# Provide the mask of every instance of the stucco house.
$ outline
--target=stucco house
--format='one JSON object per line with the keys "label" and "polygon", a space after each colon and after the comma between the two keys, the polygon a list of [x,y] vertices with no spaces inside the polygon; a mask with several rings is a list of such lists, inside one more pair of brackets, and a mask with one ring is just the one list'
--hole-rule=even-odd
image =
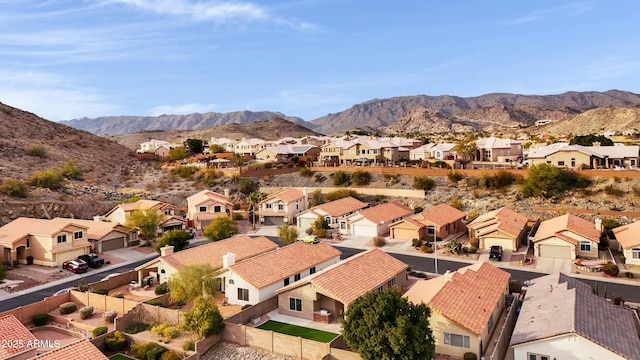
{"label": "stucco house", "polygon": [[252,138],[248,139],[244,138],[234,144],[234,152],[243,156],[249,156],[254,157],[257,152],[270,145],[271,143],[261,139],[256,138]]}
{"label": "stucco house", "polygon": [[287,187],[270,194],[262,201],[258,205],[260,220],[264,225],[270,225],[295,224],[295,216],[308,208],[308,194],[305,187],[301,190],[291,187]]}
{"label": "stucco house", "polygon": [[330,323],[336,319],[340,319],[354,300],[370,291],[382,290],[398,286],[403,287],[408,285],[407,265],[379,249],[371,249],[352,256],[289,285],[276,290],[278,298],[278,311],[282,314],[325,323]]}
{"label": "stucco house", "polygon": [[352,197],[346,197],[337,200],[318,205],[300,213],[296,217],[296,223],[298,228],[304,230],[311,227],[318,218],[320,216],[326,220],[331,228],[336,228],[340,226],[340,220],[349,215],[368,207],[368,204]]}
{"label": "stucco house", "polygon": [[558,359],[569,360],[602,359],[623,360],[640,359],[640,339],[638,331],[638,318],[632,309],[615,305],[603,297],[593,294],[591,286],[562,273],[557,273],[535,278],[528,287],[511,339],[510,344],[515,359],[547,360]]}
{"label": "stucco house", "polygon": [[198,231],[209,225],[214,218],[221,216],[230,216],[233,209],[233,204],[229,198],[229,190],[225,189],[224,194],[220,194],[207,189],[206,189],[188,197],[187,198],[187,218],[193,222],[193,225]]}
{"label": "stucco house", "polygon": [[165,219],[160,230],[163,233],[169,230],[176,229],[186,229],[186,221],[183,217],[178,215],[178,208],[173,205],[159,201],[153,200],[140,199],[138,201],[130,203],[123,203],[116,206],[104,215],[101,218],[105,220],[119,223],[126,226],[133,211],[143,211],[153,209],[164,215]]}
{"label": "stucco house", "polygon": [[228,264],[227,271],[220,275],[224,282],[223,289],[230,304],[245,305],[253,305],[274,296],[277,289],[299,281],[312,274],[338,262],[340,258],[341,252],[333,247],[325,243],[315,244],[300,242],[295,243],[264,253],[236,263],[231,260]]}
{"label": "stucco house", "polygon": [[390,225],[390,237],[394,239],[402,239],[407,240],[418,239],[432,241],[436,238],[444,239],[450,236],[466,232],[466,227],[464,220],[467,214],[447,204],[442,204],[394,223]]}
{"label": "stucco house", "polygon": [[445,160],[451,160],[455,158],[455,153],[453,149],[456,145],[453,143],[428,143],[413,149],[409,151],[410,156],[409,157],[410,160],[426,160],[430,159]]}
{"label": "stucco house", "polygon": [[588,258],[598,258],[598,246],[602,232],[602,225],[600,219],[596,219],[595,223],[582,219],[572,214],[567,214],[541,222],[535,235],[533,240],[534,246],[534,254],[536,257],[557,258],[576,260],[577,257]]}
{"label": "stucco house", "polygon": [[268,146],[256,152],[255,157],[257,161],[264,162],[284,162],[290,159],[295,158],[302,160],[316,161],[320,152],[320,147],[312,145],[297,145],[290,144],[286,145],[282,145]]}
{"label": "stucco house", "polygon": [[613,229],[613,232],[618,243],[619,248],[618,250],[624,255],[626,264],[636,265],[640,265],[640,222],[636,222],[618,227]]}
{"label": "stucco house", "polygon": [[527,245],[527,233],[526,233],[528,218],[504,207],[481,215],[466,225],[468,229],[468,235],[470,239],[476,237],[479,239],[479,249],[489,249],[494,245],[502,246],[504,250],[517,250],[520,245]]}
{"label": "stucco house", "polygon": [[92,343],[88,339],[85,338],[72,342],[58,348],[55,348],[45,353],[30,360],[65,360],[69,359],[78,360],[108,360],[109,358],[104,354]]}
{"label": "stucco house", "polygon": [[604,169],[616,167],[633,169],[638,167],[640,154],[640,147],[636,145],[594,146],[570,145],[566,143],[559,143],[541,147],[529,152],[527,157],[532,165],[536,165],[545,163],[554,166],[575,169],[579,168],[596,169]]}
{"label": "stucco house", "polygon": [[490,137],[486,138],[477,139],[476,144],[478,149],[475,156],[477,161],[502,162],[514,161],[523,155],[521,142],[519,140],[498,138],[494,137]]}
{"label": "stucco house", "polygon": [[27,264],[27,256],[32,256],[34,264],[53,267],[62,265],[64,261],[75,259],[80,255],[88,254],[92,246],[88,239],[88,227],[79,224],[72,219],[49,220],[20,217],[1,227],[0,228],[0,247],[2,251],[2,261],[12,262],[17,259],[20,264]]}
{"label": "stucco house", "polygon": [[65,221],[72,221],[87,228],[87,238],[92,246],[90,251],[96,253],[138,245],[139,241],[136,231],[128,227],[115,222],[101,221],[98,216],[93,220],[74,219],[62,218],[54,218],[54,220]]}
{"label": "stucco house", "polygon": [[409,207],[397,201],[392,202],[381,204],[373,207],[367,208],[356,213],[348,216],[340,221],[340,233],[358,236],[368,236],[377,237],[389,234],[389,225],[410,216],[413,214],[413,210]]}
{"label": "stucco house", "polygon": [[278,245],[267,238],[262,236],[255,237],[251,237],[247,235],[238,235],[233,237],[176,252],[173,251],[173,247],[165,247],[161,248],[161,256],[153,259],[135,268],[138,273],[138,279],[141,284],[143,278],[149,275],[154,275],[159,283],[167,282],[170,277],[184,267],[199,264],[209,264],[215,269],[226,268],[223,256],[229,253],[235,254],[234,261],[241,261],[259,254],[276,249]]}
{"label": "stucco house", "polygon": [[427,280],[422,280],[415,283],[403,296],[415,304],[425,303],[431,310],[431,316],[429,321],[435,341],[435,353],[462,358],[465,353],[470,352],[475,353],[478,359],[484,356],[490,340],[502,313],[505,309],[505,298],[509,291],[508,286],[510,274],[486,262],[479,262],[472,265],[461,268],[455,272],[447,272],[442,276]]}

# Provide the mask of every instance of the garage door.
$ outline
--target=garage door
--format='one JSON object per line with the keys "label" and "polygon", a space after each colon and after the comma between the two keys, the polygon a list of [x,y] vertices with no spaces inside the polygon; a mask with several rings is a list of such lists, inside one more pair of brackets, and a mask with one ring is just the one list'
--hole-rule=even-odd
{"label": "garage door", "polygon": [[284,223],[283,217],[265,217],[264,220],[264,225],[267,226],[276,226],[283,225]]}
{"label": "garage door", "polygon": [[64,261],[77,259],[78,256],[86,254],[84,249],[75,249],[77,250],[73,250],[65,252],[57,253],[56,256],[57,265],[61,266],[62,265]]}
{"label": "garage door", "polygon": [[410,240],[414,239],[414,238],[418,239],[420,236],[417,230],[409,229],[405,229],[395,228],[391,230],[391,237],[395,239]]}
{"label": "garage door", "polygon": [[124,247],[124,238],[116,238],[114,239],[103,240],[102,243],[102,251],[106,251],[110,250],[119,249]]}
{"label": "garage door", "polygon": [[377,232],[377,228],[373,226],[355,224],[353,225],[352,226],[352,234],[358,236],[371,236],[373,237],[378,236]]}
{"label": "garage door", "polygon": [[541,244],[539,247],[539,256],[541,257],[554,258],[571,259],[571,247],[566,246],[546,245]]}
{"label": "garage door", "polygon": [[303,231],[311,227],[316,220],[317,219],[302,218],[298,218],[298,227]]}
{"label": "garage door", "polygon": [[490,247],[495,245],[502,246],[504,250],[515,250],[517,249],[513,249],[513,242],[511,239],[491,238],[485,238],[484,241],[484,249],[488,249],[492,248]]}

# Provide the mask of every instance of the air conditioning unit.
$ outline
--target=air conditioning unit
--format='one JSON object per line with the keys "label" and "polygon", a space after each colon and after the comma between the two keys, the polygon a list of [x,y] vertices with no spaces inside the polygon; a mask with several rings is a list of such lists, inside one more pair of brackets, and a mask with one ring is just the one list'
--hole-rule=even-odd
{"label": "air conditioning unit", "polygon": [[329,311],[325,309],[321,309],[320,311],[320,315],[324,316],[328,316],[329,315]]}

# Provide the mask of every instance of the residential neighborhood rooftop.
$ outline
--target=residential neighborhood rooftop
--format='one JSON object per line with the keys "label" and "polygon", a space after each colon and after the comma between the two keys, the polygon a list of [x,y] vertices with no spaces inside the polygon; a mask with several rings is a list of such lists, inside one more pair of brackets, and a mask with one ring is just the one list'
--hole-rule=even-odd
{"label": "residential neighborhood rooftop", "polygon": [[107,360],[108,358],[95,346],[87,339],[83,339],[43,354],[34,358],[38,360],[71,360],[69,359],[78,360]]}
{"label": "residential neighborhood rooftop", "polygon": [[425,210],[420,213],[411,217],[417,220],[427,220],[439,226],[442,225],[448,224],[466,217],[466,213],[455,208],[447,204],[442,204],[435,207]]}
{"label": "residential neighborhood rooftop", "polygon": [[482,230],[482,234],[487,233],[497,230],[500,230],[512,236],[518,236],[522,229],[527,225],[528,219],[526,216],[517,213],[504,207],[499,209],[488,212],[479,216],[467,225],[467,227],[478,231]]}
{"label": "residential neighborhood rooftop", "polygon": [[346,214],[350,213],[359,209],[362,209],[368,206],[368,204],[350,196],[344,198],[322,204],[316,206],[316,207],[309,209],[310,210],[318,209],[333,217],[337,217]]}
{"label": "residential neighborhood rooftop", "polygon": [[368,220],[377,224],[387,222],[406,215],[413,213],[413,210],[409,207],[397,201],[386,203],[362,210],[358,213],[351,216],[355,216],[359,215]]}
{"label": "residential neighborhood rooftop", "polygon": [[21,341],[25,345],[29,340],[33,341],[38,339],[14,316],[10,314],[6,316],[0,317],[0,345],[0,360],[23,352],[29,350],[24,346],[11,346],[17,341]]}
{"label": "residential neighborhood rooftop", "polygon": [[636,222],[619,227],[613,229],[613,232],[617,241],[623,248],[627,248],[640,247],[640,236],[637,235],[640,234],[640,222]]}
{"label": "residential neighborhood rooftop", "polygon": [[297,189],[292,187],[288,187],[279,190],[273,193],[268,195],[261,203],[272,201],[274,199],[278,199],[283,201],[287,203],[291,202],[303,197],[304,195],[303,191]]}
{"label": "residential neighborhood rooftop", "polygon": [[[541,222],[539,227],[534,237],[534,242],[540,241],[551,237],[561,233],[567,231],[577,234],[596,242],[600,240],[601,232],[595,228],[595,223],[588,221],[571,214],[567,214]],[[575,245],[578,240],[568,236],[562,237]]]}

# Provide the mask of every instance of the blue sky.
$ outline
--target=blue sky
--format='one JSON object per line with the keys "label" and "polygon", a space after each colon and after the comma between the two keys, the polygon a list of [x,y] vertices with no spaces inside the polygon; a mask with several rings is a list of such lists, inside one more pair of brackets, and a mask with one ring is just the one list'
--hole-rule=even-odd
{"label": "blue sky", "polygon": [[0,0],[0,101],[55,121],[88,116],[186,114],[195,112],[274,111],[311,120],[372,99],[424,94],[437,95],[476,96],[493,92],[529,94],[554,94],[570,91],[605,91],[613,88],[640,93],[640,2],[633,0],[609,1],[407,1],[303,0],[281,1],[135,0]]}

